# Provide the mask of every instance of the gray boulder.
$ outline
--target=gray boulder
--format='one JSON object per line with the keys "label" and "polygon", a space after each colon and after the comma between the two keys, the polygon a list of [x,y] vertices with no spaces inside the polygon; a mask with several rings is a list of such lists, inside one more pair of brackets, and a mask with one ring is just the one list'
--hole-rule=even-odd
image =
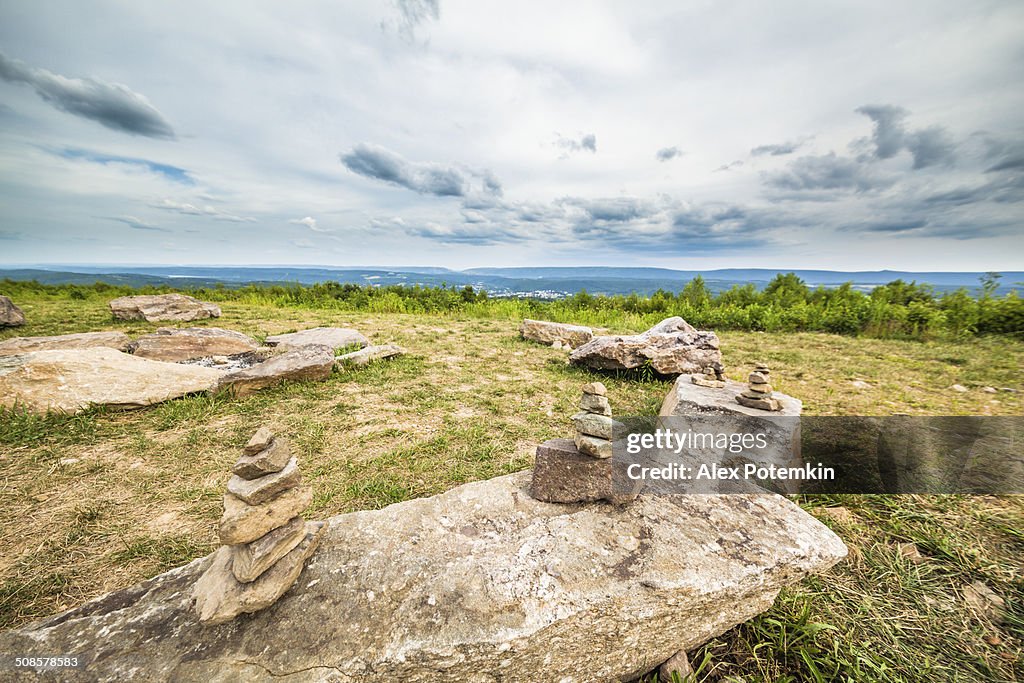
{"label": "gray boulder", "polygon": [[556,342],[576,348],[590,341],[594,335],[590,327],[528,319],[524,319],[520,327],[520,335],[525,339],[550,345]]}
{"label": "gray boulder", "polygon": [[10,327],[25,325],[25,317],[23,311],[11,301],[8,297],[0,295],[0,328],[5,327]]}
{"label": "gray boulder", "polygon": [[122,409],[137,408],[158,403],[187,394],[207,391],[214,387],[223,372],[209,368],[166,363],[139,358],[105,347],[69,350],[47,350],[0,357],[0,405],[23,407],[36,412],[57,411],[76,414],[93,404]]}
{"label": "gray boulder", "polygon": [[600,370],[628,370],[642,367],[649,363],[654,372],[664,375],[675,375],[691,372],[698,372],[709,366],[721,366],[721,355],[717,334],[707,331],[698,331],[678,316],[665,320],[641,334],[628,336],[599,336],[573,351],[569,358],[570,363]]}
{"label": "gray boulder", "polygon": [[307,345],[293,348],[251,367],[224,374],[218,384],[218,389],[228,389],[238,396],[245,396],[263,388],[287,381],[303,381],[327,379],[331,374],[335,360],[332,348],[324,345]]}
{"label": "gray boulder", "polygon": [[70,350],[105,347],[114,349],[118,351],[127,351],[131,345],[131,340],[125,333],[117,331],[102,331],[51,336],[25,337],[16,337],[0,342],[0,356],[19,354],[35,351],[54,350]]}
{"label": "gray boulder", "polygon": [[212,327],[208,328],[160,328],[156,332],[139,337],[133,344],[135,356],[169,362],[177,362],[212,356],[229,356],[254,352],[259,349],[259,345],[251,337],[235,331]]}
{"label": "gray boulder", "polygon": [[330,347],[332,350],[352,346],[365,347],[369,345],[369,340],[356,330],[346,328],[324,327],[319,327],[292,333],[268,336],[264,342],[269,346],[279,346],[283,348],[298,348],[311,345],[321,345]]}
{"label": "gray boulder", "polygon": [[109,306],[114,317],[123,320],[144,320],[149,322],[170,321],[187,322],[221,316],[221,309],[215,304],[200,301],[190,296],[179,294],[163,294],[161,295],[143,295],[120,297],[109,302]]}
{"label": "gray boulder", "polygon": [[443,682],[628,681],[769,608],[781,588],[811,573],[824,572],[846,554],[846,547],[831,531],[784,498],[770,494],[721,496],[643,496],[627,507],[602,504],[560,505],[535,501],[528,492],[529,471],[461,486],[434,497],[334,517],[296,583],[273,606],[222,625],[201,625],[189,601],[195,583],[213,561],[212,555],[40,622],[0,634],[0,653],[76,653],[83,666],[40,675],[9,673],[24,680],[102,681],[299,681],[439,683]]}

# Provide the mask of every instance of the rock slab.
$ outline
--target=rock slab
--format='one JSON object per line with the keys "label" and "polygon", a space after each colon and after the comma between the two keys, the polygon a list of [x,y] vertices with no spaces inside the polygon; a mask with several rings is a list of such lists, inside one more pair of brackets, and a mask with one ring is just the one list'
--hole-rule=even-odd
{"label": "rock slab", "polygon": [[365,348],[338,356],[335,361],[338,366],[352,366],[359,367],[367,365],[372,362],[377,360],[381,360],[405,354],[405,349],[395,344],[387,344],[383,345],[374,345],[366,346]]}
{"label": "rock slab", "polygon": [[24,407],[35,412],[57,411],[74,414],[82,411],[92,404],[103,405],[118,409],[131,409],[151,405],[192,393],[208,391],[216,386],[223,373],[215,369],[166,363],[139,358],[105,347],[83,349],[40,351],[10,356],[0,357],[0,405]]}
{"label": "rock slab", "polygon": [[79,333],[51,336],[23,337],[16,337],[0,342],[0,356],[4,356],[36,351],[53,350],[69,350],[95,348],[110,348],[123,352],[129,350],[132,343],[130,338],[125,333],[117,331],[102,331],[98,332]]}
{"label": "rock slab", "polygon": [[549,345],[557,342],[561,345],[566,345],[575,349],[589,342],[594,336],[592,329],[588,327],[570,324],[524,319],[520,327],[520,335],[524,339]]}
{"label": "rock slab", "polygon": [[224,374],[218,384],[218,389],[228,389],[238,396],[247,396],[261,389],[286,381],[303,381],[328,379],[334,366],[334,356],[332,348],[322,345],[308,345],[292,348],[263,362],[251,367]]}
{"label": "rock slab", "polygon": [[702,371],[704,367],[721,365],[721,354],[717,334],[707,331],[698,331],[678,316],[665,320],[641,334],[628,336],[599,336],[578,348],[569,356],[570,363],[600,370],[629,370],[649,366],[660,375],[675,375]]}
{"label": "rock slab", "polygon": [[258,351],[259,345],[251,337],[235,331],[212,327],[210,328],[160,328],[156,332],[139,337],[132,345],[134,356],[169,362],[177,362],[212,356],[229,356]]}
{"label": "rock slab", "polygon": [[369,345],[369,340],[355,329],[328,327],[319,327],[292,333],[268,336],[265,341],[268,346],[279,346],[285,348],[298,348],[311,345],[319,345],[328,346],[332,350],[356,345],[362,348]]}
{"label": "rock slab", "polygon": [[0,328],[7,327],[21,326],[25,324],[25,317],[23,311],[6,296],[0,295]]}
{"label": "rock slab", "polygon": [[24,680],[258,681],[365,683],[401,681],[408,683],[561,681],[565,683],[628,680],[650,671],[680,650],[689,650],[770,607],[780,588],[833,566],[847,551],[832,532],[784,498],[770,494],[719,496],[641,496],[633,505],[557,505],[534,500],[527,491],[531,475],[525,472],[461,486],[434,497],[334,517],[299,580],[270,608],[221,626],[200,625],[190,602],[193,585],[215,559],[210,556],[46,620],[0,634],[0,652],[77,653],[84,661],[81,669],[25,675]]}
{"label": "rock slab", "polygon": [[149,322],[170,321],[186,322],[217,317],[221,316],[221,309],[215,304],[200,301],[190,296],[179,294],[164,294],[160,295],[142,295],[119,297],[109,302],[109,306],[114,317],[123,320],[144,320]]}

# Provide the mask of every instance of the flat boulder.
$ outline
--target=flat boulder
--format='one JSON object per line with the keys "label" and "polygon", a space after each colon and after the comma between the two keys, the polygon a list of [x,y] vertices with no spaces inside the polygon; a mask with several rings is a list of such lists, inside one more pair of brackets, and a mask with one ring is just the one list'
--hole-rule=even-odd
{"label": "flat boulder", "polygon": [[717,334],[709,331],[698,331],[678,316],[665,320],[643,333],[629,336],[599,336],[578,348],[569,356],[570,363],[599,370],[629,370],[649,365],[657,373],[663,375],[678,375],[683,373],[698,372],[709,366],[721,366],[721,354]]}
{"label": "flat boulder", "polygon": [[589,342],[594,336],[593,332],[590,327],[528,319],[524,319],[520,327],[520,335],[524,339],[550,345],[556,342],[573,348],[577,348]]}
{"label": "flat boulder", "polygon": [[94,348],[111,348],[121,352],[129,349],[132,343],[130,338],[125,333],[117,331],[102,331],[98,332],[79,333],[53,336],[23,337],[16,337],[0,342],[0,356],[4,356],[44,350],[70,350]]}
{"label": "flat boulder", "polygon": [[259,349],[257,342],[252,338],[239,332],[212,327],[210,328],[160,328],[156,332],[139,337],[133,344],[134,356],[169,362],[177,362],[212,356],[229,356],[253,352]]}
{"label": "flat boulder", "polygon": [[302,681],[440,683],[577,682],[632,680],[683,650],[690,650],[770,607],[782,587],[829,568],[847,553],[838,536],[783,497],[767,494],[716,496],[642,496],[630,505],[542,503],[529,496],[529,471],[461,486],[436,496],[333,517],[295,584],[268,608],[222,625],[200,624],[190,601],[196,582],[217,559],[212,555],[48,619],[0,634],[0,652],[75,653],[82,667],[43,673],[43,680],[127,680],[143,671],[146,681]]}
{"label": "flat boulder", "polygon": [[371,345],[358,350],[341,355],[336,358],[336,363],[339,367],[344,366],[361,367],[378,360],[382,360],[405,354],[405,349],[395,344],[387,344],[383,345]]}
{"label": "flat boulder", "polygon": [[279,346],[283,348],[296,348],[313,345],[329,346],[332,350],[352,346],[365,347],[369,345],[369,340],[355,329],[328,327],[318,327],[291,333],[268,336],[264,342],[269,346]]}
{"label": "flat boulder", "polygon": [[222,375],[217,386],[218,390],[226,389],[238,396],[245,396],[267,387],[286,381],[306,381],[327,379],[333,370],[335,358],[333,348],[323,345],[304,345],[287,350],[259,364]]}
{"label": "flat boulder", "polygon": [[25,317],[23,311],[16,305],[8,297],[0,295],[0,328],[5,327],[10,327],[25,325]]}
{"label": "flat boulder", "polygon": [[8,407],[23,407],[35,412],[56,411],[75,414],[94,404],[121,409],[139,408],[193,393],[207,391],[214,387],[223,372],[209,368],[174,364],[138,358],[110,348],[98,347],[85,349],[36,351],[22,354],[0,357],[0,405]]}
{"label": "flat boulder", "polygon": [[163,294],[159,295],[141,295],[120,297],[109,302],[109,306],[114,317],[123,320],[144,320],[149,322],[172,321],[186,322],[217,317],[221,316],[221,309],[215,304],[200,301],[190,296],[179,294]]}

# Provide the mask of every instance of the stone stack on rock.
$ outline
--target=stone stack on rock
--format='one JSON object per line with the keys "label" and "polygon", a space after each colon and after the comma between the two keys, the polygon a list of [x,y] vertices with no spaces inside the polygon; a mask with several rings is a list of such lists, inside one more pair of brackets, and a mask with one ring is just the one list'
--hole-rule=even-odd
{"label": "stone stack on rock", "polygon": [[572,417],[577,434],[574,439],[552,439],[537,447],[530,494],[534,499],[556,503],[581,503],[601,501],[628,503],[637,497],[639,490],[625,484],[627,480],[620,476],[616,477],[618,464],[612,460],[614,438],[621,425],[613,420],[604,385],[595,381],[584,386],[580,406],[582,411]]}
{"label": "stone stack on rock", "polygon": [[251,439],[233,468],[224,499],[224,512],[220,522],[219,537],[223,544],[213,556],[212,561],[194,586],[193,596],[200,621],[213,624],[225,623],[243,613],[252,613],[270,606],[290,588],[302,571],[305,562],[317,547],[325,527],[324,522],[307,522],[299,515],[312,501],[312,490],[303,484],[296,459],[292,457],[287,441],[276,438],[268,428],[261,428]]}
{"label": "stone stack on rock", "polygon": [[726,385],[723,366],[720,364],[706,366],[701,374],[696,374],[691,375],[691,382],[693,384],[710,388],[724,388]]}
{"label": "stone stack on rock", "polygon": [[770,369],[763,365],[758,365],[748,378],[748,388],[736,397],[736,401],[741,405],[751,408],[769,411],[779,411],[782,407],[779,401],[773,398],[773,388],[770,382]]}

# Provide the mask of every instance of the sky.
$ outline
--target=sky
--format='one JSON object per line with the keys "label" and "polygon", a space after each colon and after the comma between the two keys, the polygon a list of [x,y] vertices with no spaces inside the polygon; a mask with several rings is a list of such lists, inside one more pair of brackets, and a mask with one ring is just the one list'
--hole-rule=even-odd
{"label": "sky", "polygon": [[650,266],[696,269],[733,267],[982,271],[1024,268],[1024,2],[1007,1],[710,2],[504,2],[425,0],[318,2],[1,2],[0,7],[0,264],[283,264],[477,267],[575,265]]}

